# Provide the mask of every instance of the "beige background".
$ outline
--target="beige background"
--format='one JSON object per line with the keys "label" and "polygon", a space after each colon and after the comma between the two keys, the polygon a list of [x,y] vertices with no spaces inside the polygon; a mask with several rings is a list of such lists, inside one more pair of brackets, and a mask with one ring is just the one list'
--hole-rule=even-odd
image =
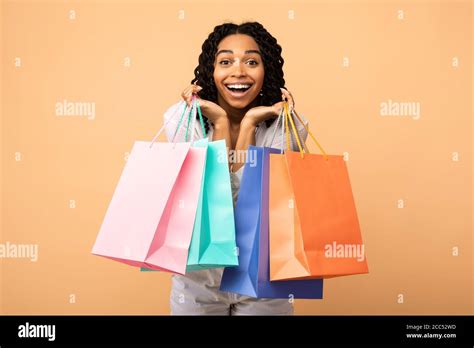
{"label": "beige background", "polygon": [[[138,269],[92,255],[90,251],[133,141],[151,139],[162,123],[162,115],[191,80],[203,42],[213,28],[224,21],[259,20],[283,46],[285,78],[300,113],[310,119],[313,132],[329,154],[349,154],[348,166],[369,262],[370,274],[326,280],[324,301],[296,300],[296,314],[473,314],[472,161],[472,1],[464,1],[198,1],[2,1],[1,11],[2,185],[1,243],[39,244],[38,262],[15,258],[0,259],[0,314],[168,314],[169,274],[141,273]],[[55,104],[64,100],[96,103],[95,120],[80,116],[62,117],[55,115]],[[421,103],[421,117],[380,116],[380,104],[388,100]],[[21,67],[15,66],[15,58],[21,58]],[[459,256],[453,256],[453,248],[458,248]],[[456,56],[460,65],[452,66]],[[130,67],[123,63],[130,57]],[[350,66],[343,64],[346,56]]]}

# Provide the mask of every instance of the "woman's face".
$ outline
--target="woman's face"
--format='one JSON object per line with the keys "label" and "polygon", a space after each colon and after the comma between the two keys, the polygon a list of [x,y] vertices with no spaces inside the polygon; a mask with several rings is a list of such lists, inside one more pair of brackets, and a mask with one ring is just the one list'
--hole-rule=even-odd
{"label": "woman's face", "polygon": [[229,106],[236,109],[245,109],[256,99],[262,89],[264,77],[264,68],[260,50],[254,39],[250,36],[242,34],[233,34],[222,39],[218,46],[214,64],[214,71],[213,75],[215,84],[218,92],[218,103],[222,106]]}

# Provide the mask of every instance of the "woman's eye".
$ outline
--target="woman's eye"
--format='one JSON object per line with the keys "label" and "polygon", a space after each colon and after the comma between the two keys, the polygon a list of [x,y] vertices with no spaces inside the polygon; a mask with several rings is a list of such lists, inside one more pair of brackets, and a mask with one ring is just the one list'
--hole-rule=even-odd
{"label": "woman's eye", "polygon": [[[219,64],[224,65],[234,64],[233,63],[231,60],[226,59],[221,61],[220,60]],[[251,65],[258,65],[258,62],[255,60],[250,60],[246,62],[250,64]]]}

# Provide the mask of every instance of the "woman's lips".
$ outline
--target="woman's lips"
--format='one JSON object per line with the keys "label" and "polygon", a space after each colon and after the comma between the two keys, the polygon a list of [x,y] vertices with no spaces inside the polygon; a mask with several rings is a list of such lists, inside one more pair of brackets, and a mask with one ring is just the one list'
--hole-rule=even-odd
{"label": "woman's lips", "polygon": [[253,87],[251,86],[246,90],[243,92],[235,92],[231,90],[225,86],[225,89],[229,95],[230,95],[234,98],[239,99],[245,97],[251,89]]}

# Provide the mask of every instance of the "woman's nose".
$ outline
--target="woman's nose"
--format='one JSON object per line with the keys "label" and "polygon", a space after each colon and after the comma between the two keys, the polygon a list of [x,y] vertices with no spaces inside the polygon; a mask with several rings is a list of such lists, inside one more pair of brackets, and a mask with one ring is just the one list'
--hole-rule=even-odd
{"label": "woman's nose", "polygon": [[245,74],[244,70],[241,65],[241,62],[239,58],[236,58],[233,64],[232,74],[235,75],[239,76]]}

